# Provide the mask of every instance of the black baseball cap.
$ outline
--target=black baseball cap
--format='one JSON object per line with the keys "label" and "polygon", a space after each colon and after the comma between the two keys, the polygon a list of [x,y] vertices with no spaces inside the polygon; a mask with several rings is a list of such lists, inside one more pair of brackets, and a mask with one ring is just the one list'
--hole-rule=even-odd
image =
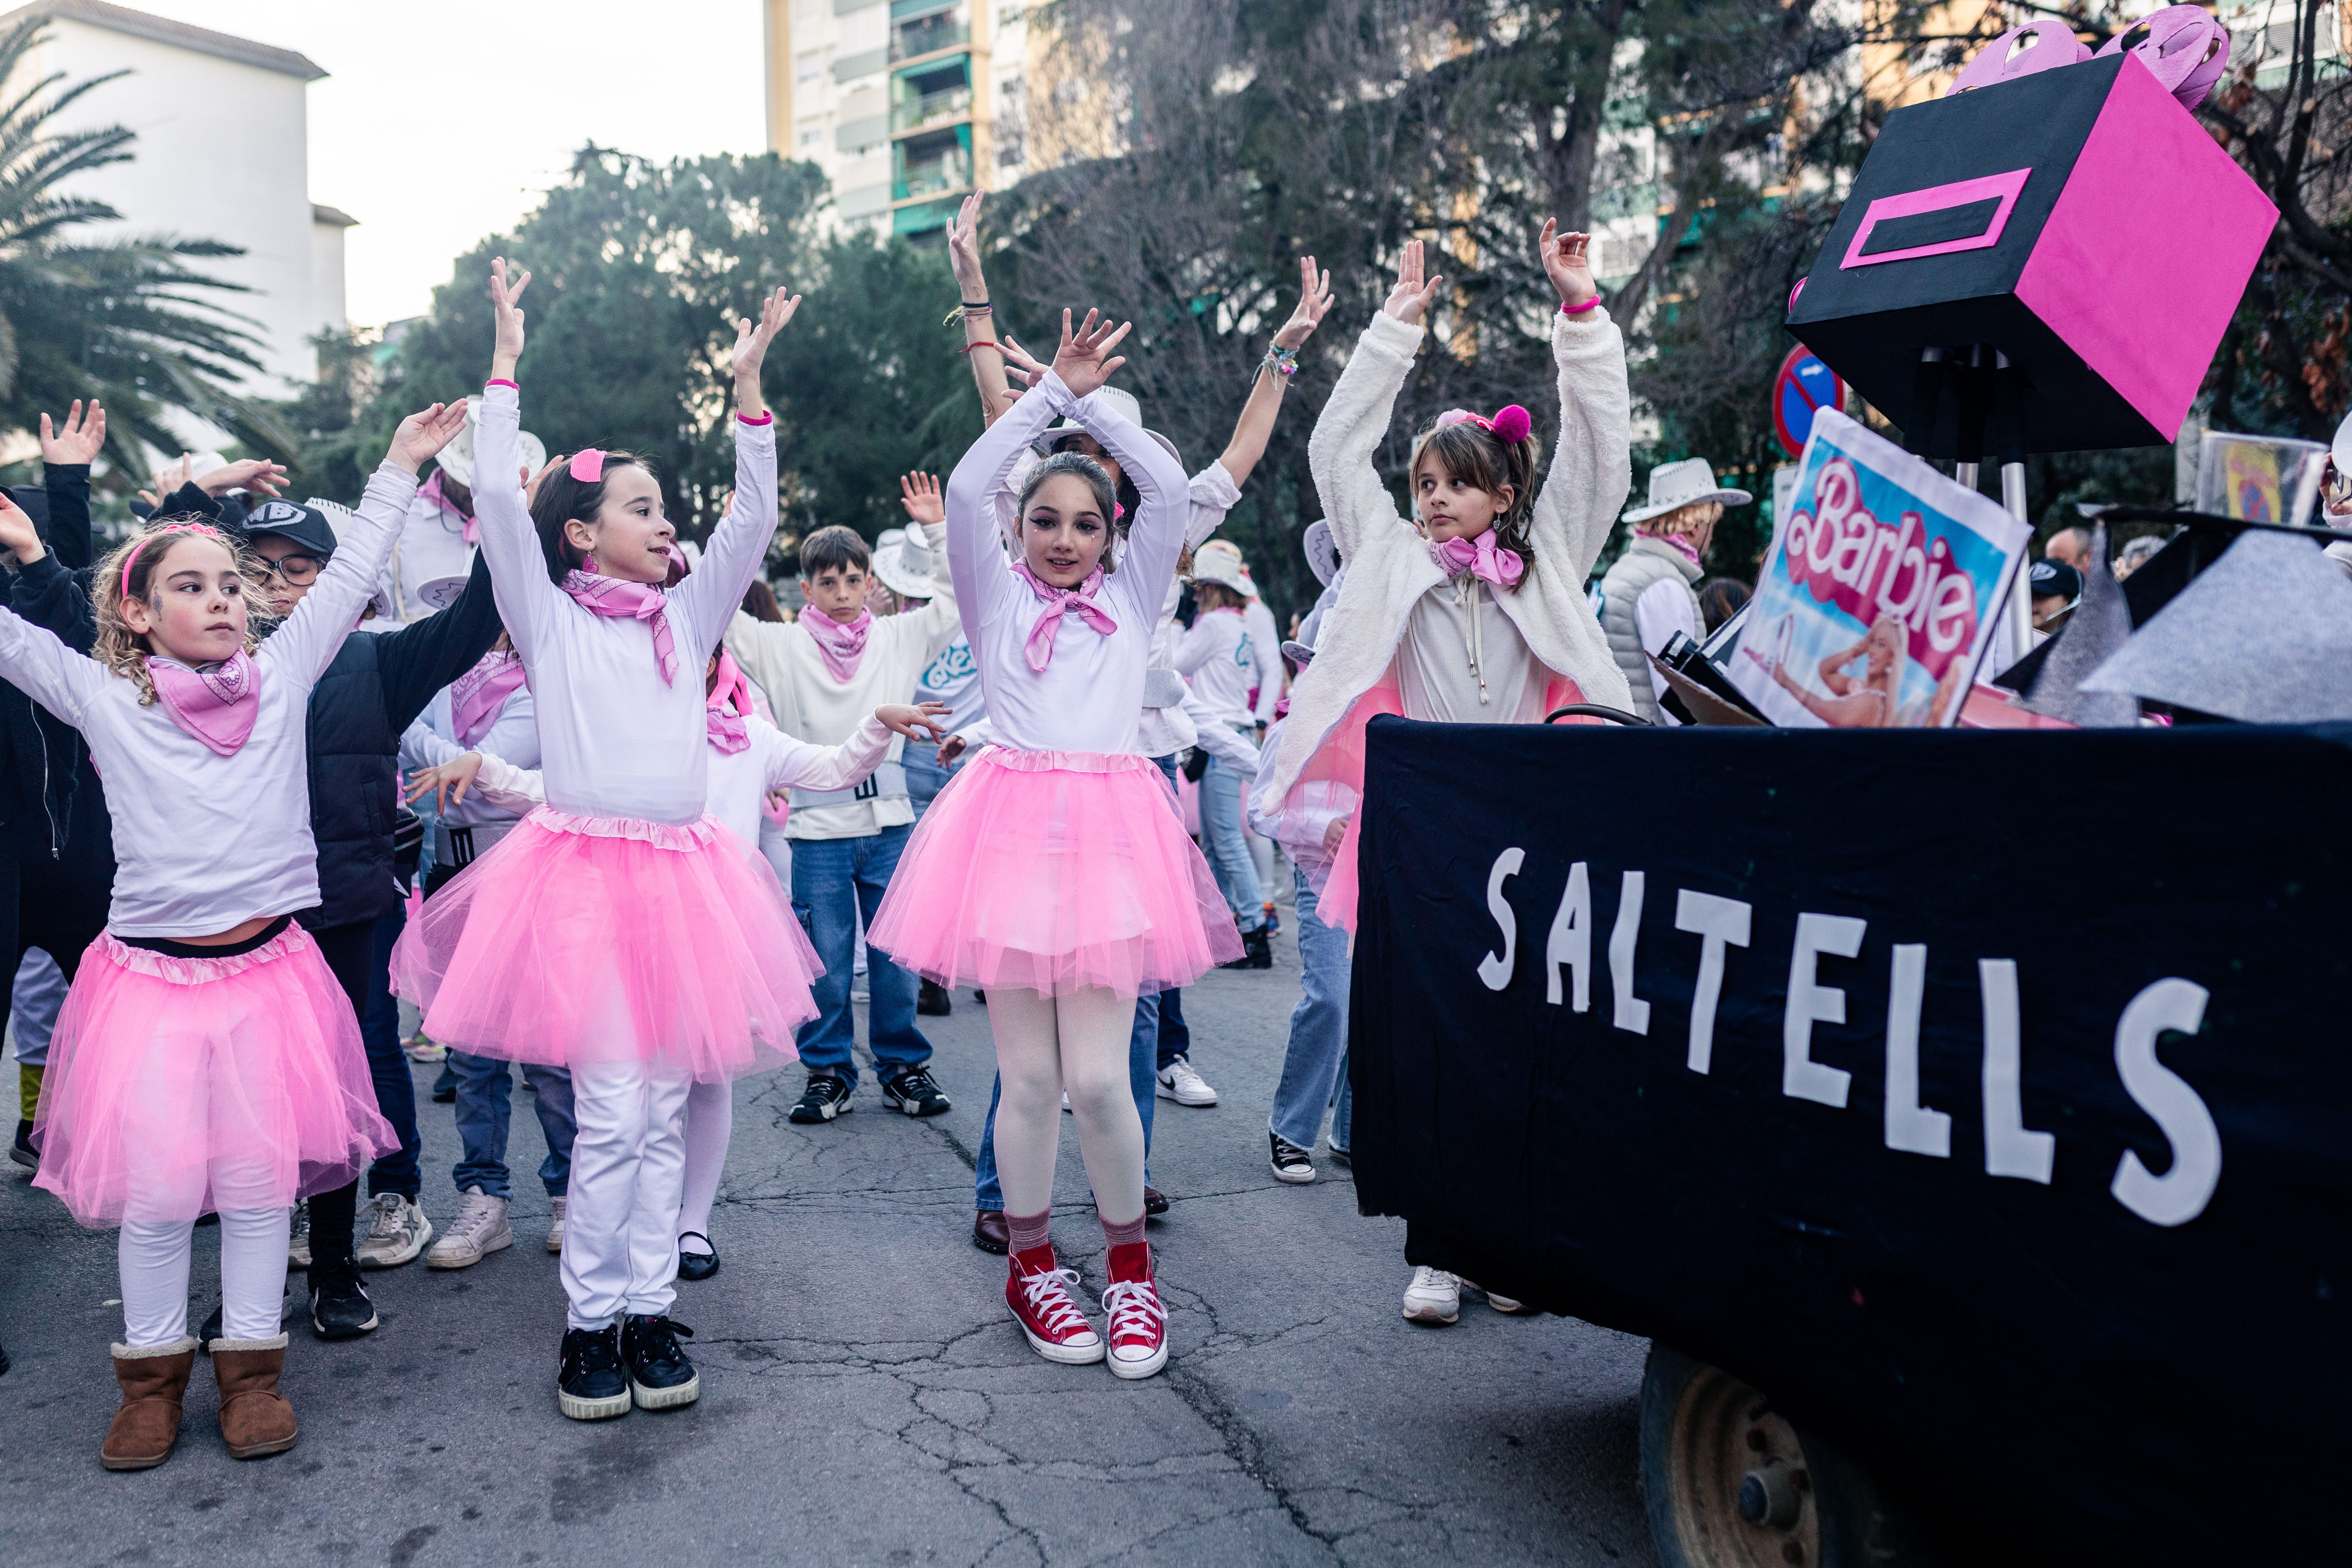
{"label": "black baseball cap", "polygon": [[2063,562],[2046,558],[2032,563],[2030,574],[2031,595],[2033,598],[2058,597],[2072,602],[2079,598],[2083,591],[2083,579],[2076,568]]}
{"label": "black baseball cap", "polygon": [[323,561],[332,555],[338,537],[325,514],[312,508],[283,500],[272,500],[248,511],[243,526],[247,538],[272,533],[286,538]]}

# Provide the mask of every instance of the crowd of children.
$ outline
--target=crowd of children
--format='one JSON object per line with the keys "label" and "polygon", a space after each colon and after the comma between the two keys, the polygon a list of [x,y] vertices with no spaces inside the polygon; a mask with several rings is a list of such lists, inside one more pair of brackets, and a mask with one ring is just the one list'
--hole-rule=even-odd
{"label": "crowd of children", "polygon": [[[16,1153],[85,1226],[120,1226],[124,1329],[105,1466],[137,1469],[168,1458],[197,1352],[210,1352],[229,1451],[252,1458],[294,1446],[279,1307],[289,1264],[308,1268],[312,1331],[342,1338],[377,1326],[362,1267],[467,1268],[509,1246],[511,1063],[534,1092],[567,1315],[554,1354],[559,1408],[580,1420],[693,1404],[699,1390],[675,1287],[719,1271],[711,1214],[727,1157],[734,1079],[798,1058],[806,1075],[791,1121],[821,1130],[855,1104],[853,974],[864,973],[869,1055],[885,1103],[914,1118],[947,1111],[919,1023],[971,986],[986,1005],[999,1069],[978,1157],[973,1241],[1007,1258],[1006,1306],[1040,1355],[1146,1378],[1167,1363],[1168,1321],[1145,1222],[1168,1205],[1147,1177],[1154,1101],[1215,1105],[1182,1017],[1181,992],[1212,968],[1271,965],[1277,852],[1291,887],[1303,984],[1267,1131],[1274,1174],[1307,1183],[1327,1114],[1331,1158],[1347,1161],[1346,1007],[1365,722],[1381,711],[1437,722],[1535,722],[1565,702],[1639,703],[1625,642],[1691,618],[1651,605],[1654,584],[1685,588],[1723,490],[1651,508],[1631,599],[1605,629],[1584,584],[1630,488],[1624,344],[1594,289],[1583,236],[1544,231],[1559,423],[1545,478],[1529,411],[1447,412],[1414,437],[1404,512],[1374,466],[1440,287],[1414,242],[1316,422],[1308,454],[1322,515],[1305,542],[1322,595],[1285,641],[1223,524],[1263,454],[1331,284],[1311,258],[1219,458],[1192,475],[1114,377],[1127,326],[1066,311],[1050,361],[1031,357],[993,316],[971,197],[949,235],[984,427],[949,478],[902,480],[907,525],[877,542],[826,526],[798,542],[800,613],[786,617],[759,578],[777,527],[777,437],[760,388],[766,351],[801,303],[780,289],[736,328],[733,499],[699,552],[681,542],[648,464],[618,449],[547,455],[521,427],[527,274],[491,265],[496,331],[482,393],[407,418],[356,509],[292,503],[250,468],[241,516],[191,484],[94,566],[86,493],[102,410],[44,429],[47,517],[0,500],[0,543],[20,565],[0,630],[0,782],[96,899],[38,898],[23,831],[8,838],[18,945],[58,961],[18,973],[19,1057],[43,1023],[40,987],[68,979],[44,1069],[27,1065]],[[394,996],[447,1051],[460,1142],[456,1214],[438,1233],[425,1215],[415,1093]],[[1071,1111],[1108,1250],[1100,1314],[1091,1316],[1049,1235],[1060,1112]],[[216,1214],[223,1236],[220,1323],[187,1331],[190,1227]],[[1463,1281],[1416,1269],[1405,1316],[1452,1322]]]}

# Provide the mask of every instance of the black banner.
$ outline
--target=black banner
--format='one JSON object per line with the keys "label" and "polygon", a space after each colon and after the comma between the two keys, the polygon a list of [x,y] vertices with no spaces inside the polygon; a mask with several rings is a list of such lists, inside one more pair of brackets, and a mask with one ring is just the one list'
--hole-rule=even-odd
{"label": "black banner", "polygon": [[1412,1256],[1538,1304],[1659,1340],[1727,1368],[1887,1476],[2010,1541],[2081,1561],[2315,1563],[2340,1550],[2335,1502],[2352,1455],[2352,877],[2343,816],[2352,795],[2352,727],[1995,733],[1435,726],[1382,718],[1371,725],[1351,1015],[1358,1187],[1364,1209],[1409,1218]]}

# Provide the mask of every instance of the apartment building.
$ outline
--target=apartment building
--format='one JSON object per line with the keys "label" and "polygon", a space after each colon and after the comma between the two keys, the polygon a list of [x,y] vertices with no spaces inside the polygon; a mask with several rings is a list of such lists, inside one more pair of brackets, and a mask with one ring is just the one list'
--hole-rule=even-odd
{"label": "apartment building", "polygon": [[1023,88],[1032,45],[1028,0],[762,0],[769,142],[772,151],[816,163],[831,180],[837,224],[914,236],[940,231],[971,190],[1007,185],[1025,173],[1027,148]]}

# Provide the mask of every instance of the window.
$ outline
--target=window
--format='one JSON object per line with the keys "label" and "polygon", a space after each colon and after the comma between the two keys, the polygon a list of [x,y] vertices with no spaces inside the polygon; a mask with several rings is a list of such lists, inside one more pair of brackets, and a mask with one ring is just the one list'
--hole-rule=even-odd
{"label": "window", "polygon": [[814,50],[801,54],[797,58],[796,79],[799,84],[809,84],[822,80],[829,50]]}

